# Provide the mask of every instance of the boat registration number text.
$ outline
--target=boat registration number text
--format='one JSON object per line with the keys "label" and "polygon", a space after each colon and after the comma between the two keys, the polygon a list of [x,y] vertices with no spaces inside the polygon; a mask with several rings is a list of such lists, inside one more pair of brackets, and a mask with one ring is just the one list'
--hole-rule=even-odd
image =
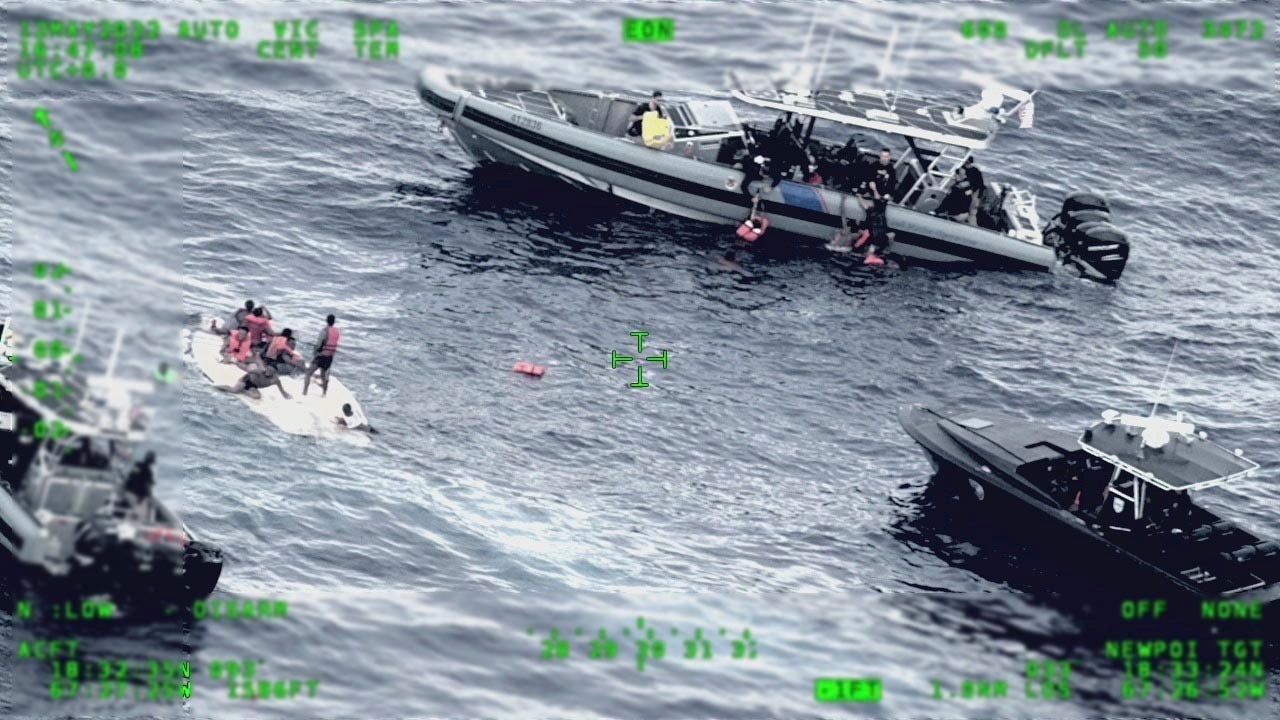
{"label": "boat registration number text", "polygon": [[512,123],[528,129],[538,131],[542,131],[542,125],[540,121],[517,114],[512,116]]}

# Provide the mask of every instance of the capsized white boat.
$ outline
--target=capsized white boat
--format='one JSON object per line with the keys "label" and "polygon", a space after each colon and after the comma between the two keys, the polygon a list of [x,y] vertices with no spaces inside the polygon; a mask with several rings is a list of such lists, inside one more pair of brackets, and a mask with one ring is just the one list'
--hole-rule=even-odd
{"label": "capsized white boat", "polygon": [[[291,397],[286,400],[275,386],[261,391],[260,400],[241,394],[236,395],[257,413],[264,416],[280,429],[290,434],[320,437],[337,437],[361,446],[369,445],[371,440],[366,430],[349,430],[335,423],[335,418],[342,416],[342,405],[350,403],[355,413],[364,415],[363,409],[350,390],[331,373],[329,380],[327,395],[322,397],[318,373],[313,379],[307,395],[303,395],[303,374],[280,377],[282,384]],[[200,327],[187,331],[187,355],[204,376],[215,385],[235,385],[245,373],[236,365],[223,362],[221,350],[224,344],[224,337],[209,331],[209,318],[205,318]]]}

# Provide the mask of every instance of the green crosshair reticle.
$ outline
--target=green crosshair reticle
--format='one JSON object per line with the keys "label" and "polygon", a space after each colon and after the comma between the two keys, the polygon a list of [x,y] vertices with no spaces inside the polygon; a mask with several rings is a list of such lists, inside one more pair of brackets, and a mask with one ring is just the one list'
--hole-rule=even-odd
{"label": "green crosshair reticle", "polygon": [[[620,354],[615,349],[610,352],[610,363],[611,369],[617,369],[620,365],[640,359],[646,362],[655,362],[660,363],[663,370],[669,368],[670,350],[662,350],[660,354],[642,358],[645,337],[650,333],[646,331],[634,331],[629,334],[635,338],[637,347],[636,356],[624,355]],[[628,384],[628,387],[639,389],[650,387],[650,383],[644,381],[644,365],[636,365],[637,374],[636,381]]]}

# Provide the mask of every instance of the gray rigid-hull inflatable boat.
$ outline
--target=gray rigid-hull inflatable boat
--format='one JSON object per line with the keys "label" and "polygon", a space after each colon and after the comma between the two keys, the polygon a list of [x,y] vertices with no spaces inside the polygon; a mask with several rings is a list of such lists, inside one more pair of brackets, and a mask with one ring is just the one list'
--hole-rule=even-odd
{"label": "gray rigid-hull inflatable boat", "polygon": [[[665,103],[674,135],[664,149],[651,148],[626,134],[635,109],[644,97],[537,87],[527,83],[460,78],[430,66],[419,73],[417,87],[420,98],[463,149],[481,164],[502,164],[558,178],[691,219],[738,227],[749,217],[752,195],[758,193],[771,228],[827,242],[846,219],[865,220],[863,207],[847,186],[785,178],[776,184],[747,177],[742,168],[757,152],[754,140],[768,131],[740,121],[732,101],[692,99]],[[908,147],[892,166],[897,182],[885,218],[895,237],[888,253],[920,262],[1048,271],[1064,265],[1091,279],[1114,282],[1122,273],[1130,251],[1126,236],[1111,225],[1107,200],[1087,191],[1069,195],[1058,215],[1042,228],[1032,193],[997,182],[984,183],[974,225],[935,214],[962,180],[964,163],[975,150],[987,148],[1008,117],[1026,114],[1034,95],[977,75],[968,78],[985,86],[980,102],[968,107],[944,106],[926,100],[865,89],[849,91],[797,91],[773,82],[748,89],[731,74],[732,97],[744,105],[780,113],[789,129],[797,119],[795,142],[817,166],[838,154],[837,144],[813,135],[816,123],[823,120],[823,130],[852,127],[904,138]],[[855,164],[872,164],[878,147],[855,142]]]}

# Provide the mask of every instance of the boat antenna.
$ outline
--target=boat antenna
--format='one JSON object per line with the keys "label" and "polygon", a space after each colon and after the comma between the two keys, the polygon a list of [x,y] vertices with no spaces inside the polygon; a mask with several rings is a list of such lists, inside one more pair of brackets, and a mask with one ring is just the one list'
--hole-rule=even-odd
{"label": "boat antenna", "polygon": [[1151,412],[1151,417],[1154,417],[1157,409],[1161,401],[1167,379],[1179,342],[1176,338],[1160,384]]}
{"label": "boat antenna", "polygon": [[826,40],[816,73],[815,73],[812,90],[816,91],[820,84],[822,75],[824,71],[831,45],[835,29],[834,25],[829,27],[829,31]]}
{"label": "boat antenna", "polygon": [[893,99],[890,106],[890,112],[896,111],[896,101],[900,94],[901,88],[906,76],[906,68],[909,66],[914,54],[914,48],[920,29],[922,21],[918,15],[916,20],[906,54],[906,59],[904,63],[903,70],[899,75],[897,84],[893,92]]}
{"label": "boat antenna", "polygon": [[79,353],[85,334],[92,306],[91,302],[86,302],[80,317],[80,322],[71,351],[62,357],[61,362],[61,367],[65,368],[75,355]]}
{"label": "boat antenna", "polygon": [[888,73],[889,66],[891,57],[895,47],[899,29],[897,24],[895,23],[892,28],[891,34],[888,43],[886,47],[886,51],[881,63],[877,81],[879,83],[883,83]]}
{"label": "boat antenna", "polygon": [[807,58],[812,39],[815,31],[818,19],[818,9],[816,6],[811,18],[811,20],[806,38],[800,57],[802,58]]}

